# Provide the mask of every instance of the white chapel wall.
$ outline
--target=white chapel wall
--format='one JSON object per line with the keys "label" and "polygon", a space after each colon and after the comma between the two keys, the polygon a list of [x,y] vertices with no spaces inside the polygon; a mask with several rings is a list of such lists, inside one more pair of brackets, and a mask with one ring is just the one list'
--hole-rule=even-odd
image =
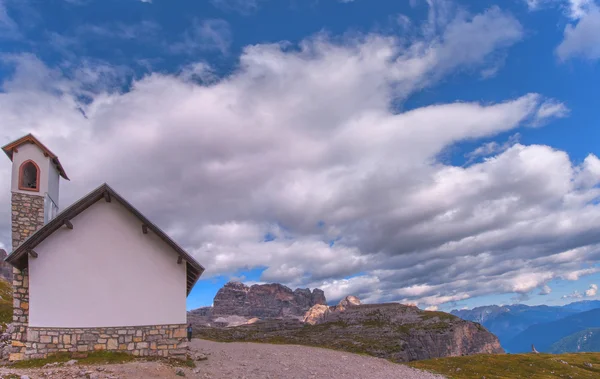
{"label": "white chapel wall", "polygon": [[35,248],[39,258],[29,258],[29,294],[30,298],[29,325],[33,327],[95,327],[182,324],[186,322],[186,263],[177,264],[177,254],[150,230],[143,235],[140,221],[115,200],[110,203],[101,200],[71,220],[75,229],[61,228]]}

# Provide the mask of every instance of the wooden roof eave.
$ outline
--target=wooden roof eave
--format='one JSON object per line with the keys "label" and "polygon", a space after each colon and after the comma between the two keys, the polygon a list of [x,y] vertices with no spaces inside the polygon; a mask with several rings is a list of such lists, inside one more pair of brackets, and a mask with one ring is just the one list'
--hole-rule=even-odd
{"label": "wooden roof eave", "polygon": [[105,183],[64,210],[53,219],[29,237],[9,255],[4,260],[20,270],[27,268],[28,264],[28,252],[33,249],[40,243],[61,227],[67,222],[101,199],[105,199],[105,192],[109,193],[108,199],[115,199],[138,218],[145,225],[174,250],[186,261],[187,293],[189,293],[204,271],[204,267],[200,264],[159,228],[145,217],[140,212]]}

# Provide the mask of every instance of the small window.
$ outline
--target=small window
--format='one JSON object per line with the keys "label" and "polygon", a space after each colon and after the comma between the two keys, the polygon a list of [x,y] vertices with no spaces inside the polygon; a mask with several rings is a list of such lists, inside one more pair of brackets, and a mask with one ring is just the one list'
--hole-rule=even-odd
{"label": "small window", "polygon": [[20,190],[39,191],[39,169],[37,165],[32,161],[30,160],[23,163],[20,168],[19,187]]}

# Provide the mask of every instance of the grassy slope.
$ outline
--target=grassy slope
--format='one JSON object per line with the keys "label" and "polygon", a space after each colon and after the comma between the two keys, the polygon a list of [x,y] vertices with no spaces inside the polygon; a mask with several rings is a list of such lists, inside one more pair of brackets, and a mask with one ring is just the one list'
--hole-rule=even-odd
{"label": "grassy slope", "polygon": [[[480,355],[460,357],[444,358],[411,362],[409,366],[438,373],[453,379],[480,379],[484,377],[488,379],[516,379],[520,378],[535,379],[574,378],[580,379],[595,378],[600,378],[600,353],[581,353],[577,354],[551,355],[547,354],[523,354],[513,355],[509,354],[495,355]],[[591,368],[584,365],[585,362],[593,364]],[[568,363],[562,363],[561,360]]]}
{"label": "grassy slope", "polygon": [[12,322],[13,303],[12,289],[12,285],[2,278],[0,278],[0,329],[3,331],[6,325],[7,324]]}

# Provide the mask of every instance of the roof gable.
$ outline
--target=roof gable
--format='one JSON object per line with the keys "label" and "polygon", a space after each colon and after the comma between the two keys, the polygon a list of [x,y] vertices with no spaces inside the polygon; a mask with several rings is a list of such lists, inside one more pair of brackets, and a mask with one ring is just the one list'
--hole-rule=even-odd
{"label": "roof gable", "polygon": [[204,267],[201,265],[158,227],[144,216],[134,207],[105,183],[67,208],[37,231],[30,236],[7,257],[5,261],[22,270],[28,266],[28,253],[57,230],[65,226],[73,229],[73,224],[69,221],[101,199],[108,202],[116,201],[140,220],[140,228],[146,233],[149,229],[168,245],[179,255],[179,259],[186,262],[187,282],[187,293],[189,294],[192,288],[204,271]]}
{"label": "roof gable", "polygon": [[64,169],[57,156],[44,145],[36,138],[32,134],[28,134],[2,147],[2,149],[12,162],[13,156],[14,151],[18,149],[18,147],[26,143],[31,143],[36,145],[43,152],[46,157],[48,157],[55,166],[60,175],[66,180],[70,180],[67,175]]}

